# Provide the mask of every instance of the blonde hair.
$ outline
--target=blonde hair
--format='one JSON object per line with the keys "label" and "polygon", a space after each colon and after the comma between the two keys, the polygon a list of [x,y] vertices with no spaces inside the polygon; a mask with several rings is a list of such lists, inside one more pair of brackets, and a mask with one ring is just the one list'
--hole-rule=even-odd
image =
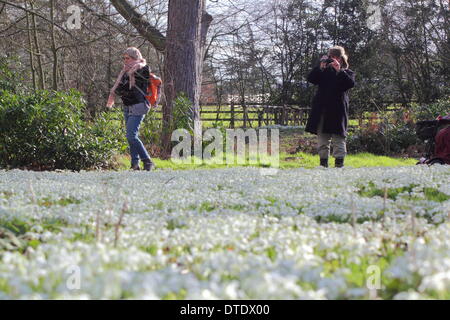
{"label": "blonde hair", "polygon": [[345,50],[342,46],[334,46],[330,48],[328,54],[337,57],[341,59],[341,64],[342,68],[347,69],[349,68],[348,60],[348,56],[346,55]]}
{"label": "blonde hair", "polygon": [[124,54],[126,54],[135,60],[143,60],[142,54],[141,53],[139,49],[135,47],[128,47],[124,52]]}

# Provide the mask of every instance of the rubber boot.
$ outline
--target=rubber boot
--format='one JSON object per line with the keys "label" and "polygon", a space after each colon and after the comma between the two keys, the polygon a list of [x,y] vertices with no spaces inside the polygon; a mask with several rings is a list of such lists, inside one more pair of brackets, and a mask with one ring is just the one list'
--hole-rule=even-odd
{"label": "rubber boot", "polygon": [[327,168],[328,168],[328,158],[324,158],[326,159],[320,159],[320,166]]}
{"label": "rubber boot", "polygon": [[132,164],[130,169],[135,171],[139,171],[140,169],[139,163],[135,164]]}
{"label": "rubber boot", "polygon": [[336,168],[340,168],[344,167],[344,158],[336,158],[335,161],[335,166]]}
{"label": "rubber boot", "polygon": [[144,170],[146,171],[150,171],[155,169],[156,168],[155,164],[150,160],[152,159],[145,159],[144,161],[143,159],[144,166]]}

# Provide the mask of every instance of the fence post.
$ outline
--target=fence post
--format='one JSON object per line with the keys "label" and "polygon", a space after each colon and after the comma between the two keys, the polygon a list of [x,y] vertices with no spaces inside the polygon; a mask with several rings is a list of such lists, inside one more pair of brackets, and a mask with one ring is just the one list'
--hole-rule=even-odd
{"label": "fence post", "polygon": [[273,120],[274,124],[279,124],[279,108],[275,106],[274,105],[272,110],[273,114]]}
{"label": "fence post", "polygon": [[261,127],[262,122],[263,118],[263,110],[259,109],[258,110],[258,127]]}
{"label": "fence post", "polygon": [[274,123],[275,124],[279,124],[279,108],[275,106],[273,107]]}
{"label": "fence post", "polygon": [[230,108],[231,106],[231,118],[230,125],[233,130],[235,127],[235,107],[234,102],[232,102]]}
{"label": "fence post", "polygon": [[243,127],[246,128],[247,128],[247,107],[245,103],[244,102],[242,106],[243,110]]}

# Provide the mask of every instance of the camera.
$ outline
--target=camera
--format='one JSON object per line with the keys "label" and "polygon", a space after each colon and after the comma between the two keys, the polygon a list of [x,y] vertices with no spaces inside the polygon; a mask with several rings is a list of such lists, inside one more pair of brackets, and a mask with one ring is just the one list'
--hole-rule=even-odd
{"label": "camera", "polygon": [[320,60],[321,63],[324,62],[327,64],[327,68],[328,66],[328,65],[334,61],[334,60],[329,57],[328,58],[324,59],[326,58]]}

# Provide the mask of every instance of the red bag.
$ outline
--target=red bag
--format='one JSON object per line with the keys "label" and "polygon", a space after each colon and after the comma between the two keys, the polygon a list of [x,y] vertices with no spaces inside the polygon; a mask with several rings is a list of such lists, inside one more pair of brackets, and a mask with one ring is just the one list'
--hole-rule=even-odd
{"label": "red bag", "polygon": [[149,83],[145,97],[150,103],[151,107],[156,107],[159,102],[160,95],[162,82],[160,78],[154,74],[150,73]]}

